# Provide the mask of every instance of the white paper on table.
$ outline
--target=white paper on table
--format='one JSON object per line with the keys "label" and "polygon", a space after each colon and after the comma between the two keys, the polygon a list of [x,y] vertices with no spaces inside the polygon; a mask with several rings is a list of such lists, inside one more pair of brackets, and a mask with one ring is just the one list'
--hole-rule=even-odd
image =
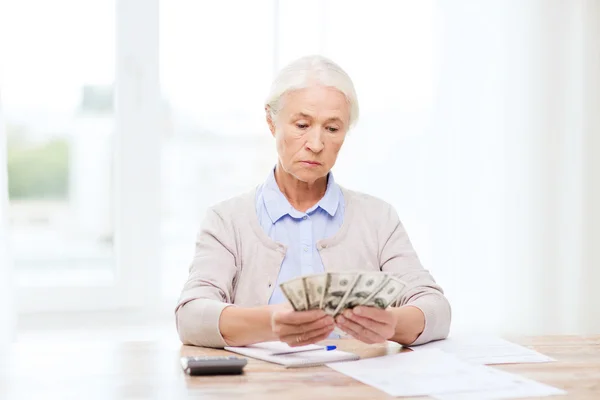
{"label": "white paper on table", "polygon": [[511,378],[493,373],[492,368],[463,361],[455,356],[436,349],[430,349],[417,352],[408,352],[372,358],[351,362],[343,362],[327,364],[327,366],[354,379],[383,391],[392,396],[421,396],[457,392],[482,391],[507,387],[513,383]]}
{"label": "white paper on table", "polygon": [[494,369],[494,373],[499,376],[503,375],[511,378],[513,382],[511,386],[499,389],[493,389],[485,391],[475,392],[466,392],[435,395],[434,397],[439,400],[481,400],[504,399],[512,399],[530,397],[541,397],[566,394],[565,391],[543,384],[521,376],[511,374],[507,372]]}
{"label": "white paper on table", "polygon": [[439,349],[445,352],[453,354],[467,361],[478,364],[501,364],[524,363],[539,363],[555,361],[554,359],[535,351],[497,337],[481,336],[457,336],[438,341],[432,342],[420,346],[410,347],[414,351],[419,351],[433,349]]}

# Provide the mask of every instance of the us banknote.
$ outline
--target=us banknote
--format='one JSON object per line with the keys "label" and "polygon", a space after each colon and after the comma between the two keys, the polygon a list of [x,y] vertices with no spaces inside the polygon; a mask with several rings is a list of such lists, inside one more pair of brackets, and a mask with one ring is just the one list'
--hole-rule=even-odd
{"label": "us banknote", "polygon": [[367,272],[363,273],[360,273],[353,287],[346,295],[336,310],[335,314],[339,314],[344,310],[348,308],[352,309],[366,301],[369,297],[384,285],[389,278],[387,274],[380,272]]}
{"label": "us banknote", "polygon": [[321,308],[329,315],[335,316],[338,309],[347,292],[351,290],[359,275],[355,272],[333,272],[327,274],[325,288],[325,292]]}
{"label": "us banknote", "polygon": [[308,305],[308,309],[321,309],[324,296],[327,274],[320,274],[318,275],[310,275],[304,277],[304,285],[306,292],[306,296]]}
{"label": "us banknote", "polygon": [[371,294],[361,305],[364,306],[371,306],[384,309],[391,305],[401,294],[406,285],[403,281],[391,275],[388,280],[376,291]]}
{"label": "us banknote", "polygon": [[280,284],[280,287],[283,293],[287,298],[295,311],[304,311],[308,309],[308,303],[305,289],[304,284],[304,279],[301,277],[299,277]]}

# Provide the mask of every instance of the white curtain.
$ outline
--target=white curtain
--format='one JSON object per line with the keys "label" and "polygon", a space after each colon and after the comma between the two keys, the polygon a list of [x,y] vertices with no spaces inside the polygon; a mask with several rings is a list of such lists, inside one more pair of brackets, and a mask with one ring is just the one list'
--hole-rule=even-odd
{"label": "white curtain", "polygon": [[600,283],[600,2],[592,0],[512,0],[500,1],[438,0],[439,68],[436,89],[437,105],[426,153],[429,167],[429,201],[433,267],[454,306],[454,328],[460,331],[488,331],[505,334],[600,333],[600,293],[594,286]]}
{"label": "white curtain", "polygon": [[0,102],[0,348],[11,342],[13,337],[15,321],[12,294],[13,293],[12,280],[11,265],[8,248],[8,197],[6,147],[6,135],[4,131],[4,123],[2,117],[2,107]]}

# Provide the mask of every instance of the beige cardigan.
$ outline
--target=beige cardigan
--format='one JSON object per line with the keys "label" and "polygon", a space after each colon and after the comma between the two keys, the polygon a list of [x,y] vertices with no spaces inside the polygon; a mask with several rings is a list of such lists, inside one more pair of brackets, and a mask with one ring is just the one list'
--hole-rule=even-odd
{"label": "beige cardigan", "polygon": [[[183,343],[209,347],[222,347],[226,344],[219,330],[219,320],[222,310],[229,305],[248,307],[266,305],[273,291],[286,250],[285,246],[270,239],[259,224],[255,207],[255,190],[217,204],[209,209],[197,238],[195,256],[175,311],[178,331]],[[440,287],[421,265],[395,210],[391,205],[375,197],[341,188],[346,207],[342,226],[334,236],[317,242],[317,247],[326,271],[339,271],[363,269],[373,271],[380,270],[394,274],[407,283],[408,287],[394,306],[412,305],[421,309],[425,316],[425,329],[414,344],[421,344],[448,336],[451,317],[450,306]]]}

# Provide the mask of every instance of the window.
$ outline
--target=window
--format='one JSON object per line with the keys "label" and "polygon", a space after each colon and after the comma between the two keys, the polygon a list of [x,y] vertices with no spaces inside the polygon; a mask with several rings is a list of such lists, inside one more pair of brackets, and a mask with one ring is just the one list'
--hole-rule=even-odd
{"label": "window", "polygon": [[24,1],[5,2],[0,17],[0,51],[2,62],[0,81],[1,98],[6,126],[11,243],[19,285],[43,287],[90,282],[111,281],[114,264],[113,244],[114,239],[111,168],[114,121],[113,97],[115,38],[114,4],[108,1],[83,2],[61,0],[50,2]]}
{"label": "window", "polygon": [[[157,52],[157,41],[150,33],[158,31],[156,2],[129,2],[57,0],[51,2],[19,1],[3,2],[0,8],[0,83],[1,103],[7,132],[11,238],[17,281],[18,306],[21,312],[35,311],[97,309],[141,305],[146,299],[143,294],[149,286],[137,269],[153,270],[145,257],[152,254],[140,250],[143,242],[152,249],[152,232],[143,226],[153,219],[145,207],[151,207],[152,201],[135,201],[142,196],[152,199],[154,183],[144,184],[145,176],[137,175],[138,167],[152,173],[152,146],[139,146],[140,131],[145,127],[141,121],[155,125],[155,109],[147,105],[158,104],[158,77],[151,74],[157,67],[148,48]],[[141,93],[149,94],[150,100],[139,101]],[[152,130],[143,133],[153,140]],[[130,234],[136,227],[140,233]],[[131,183],[142,181],[137,187]]]}

